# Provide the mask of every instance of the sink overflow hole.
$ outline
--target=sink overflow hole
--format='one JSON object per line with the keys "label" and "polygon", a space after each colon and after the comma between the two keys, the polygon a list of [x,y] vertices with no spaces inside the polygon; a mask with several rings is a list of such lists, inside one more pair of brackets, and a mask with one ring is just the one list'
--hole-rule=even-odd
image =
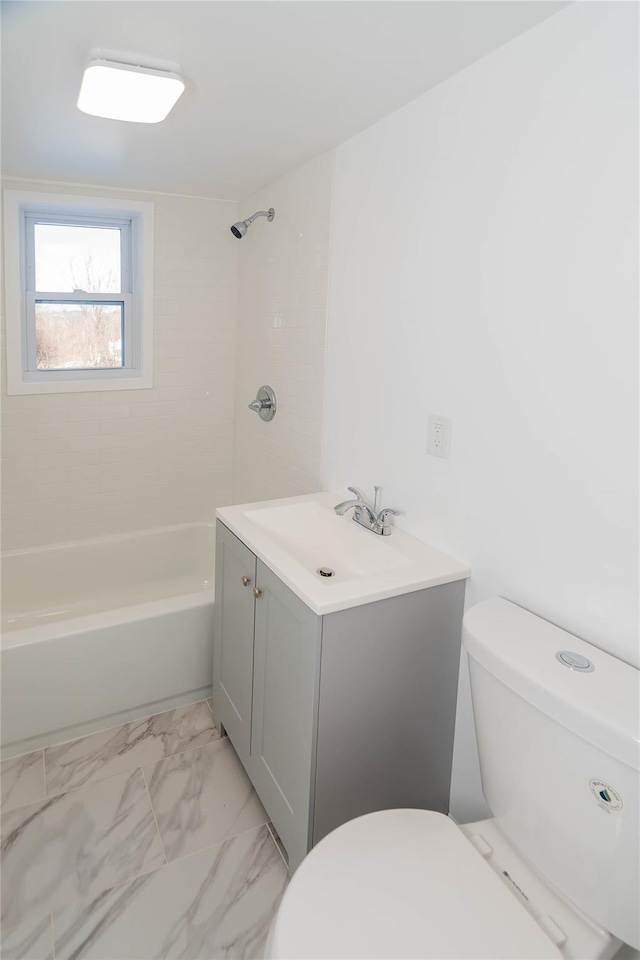
{"label": "sink overflow hole", "polygon": [[317,569],[317,573],[322,577],[328,578],[335,576],[335,571],[330,568],[326,567],[321,567]]}

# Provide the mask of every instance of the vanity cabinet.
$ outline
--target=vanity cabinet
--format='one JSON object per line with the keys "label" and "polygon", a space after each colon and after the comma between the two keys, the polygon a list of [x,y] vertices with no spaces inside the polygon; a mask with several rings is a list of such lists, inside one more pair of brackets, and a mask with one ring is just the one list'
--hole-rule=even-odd
{"label": "vanity cabinet", "polygon": [[318,684],[322,619],[317,616],[258,559],[257,578],[261,594],[255,605],[252,730],[248,772],[287,850],[306,852],[310,846],[315,754],[314,748],[318,705]]}
{"label": "vanity cabinet", "polygon": [[256,580],[257,560],[253,553],[237,538],[231,534],[225,535],[226,529],[218,522],[216,544],[216,587],[213,680],[217,713],[243,762],[249,755],[250,747],[253,679],[255,601],[252,593]]}
{"label": "vanity cabinet", "polygon": [[287,851],[291,873],[315,843],[340,824],[361,814],[392,807],[418,807],[448,812],[464,579],[318,616],[220,521],[216,522],[216,618],[214,638],[213,708],[215,722],[226,731]]}

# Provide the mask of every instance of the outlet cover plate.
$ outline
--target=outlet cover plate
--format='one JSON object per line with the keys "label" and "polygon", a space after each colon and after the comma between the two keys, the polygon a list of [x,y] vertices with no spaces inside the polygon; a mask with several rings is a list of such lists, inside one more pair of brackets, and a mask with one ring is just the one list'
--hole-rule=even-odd
{"label": "outlet cover plate", "polygon": [[451,419],[440,415],[428,414],[428,429],[427,450],[428,454],[442,458],[448,459],[450,455],[451,439]]}

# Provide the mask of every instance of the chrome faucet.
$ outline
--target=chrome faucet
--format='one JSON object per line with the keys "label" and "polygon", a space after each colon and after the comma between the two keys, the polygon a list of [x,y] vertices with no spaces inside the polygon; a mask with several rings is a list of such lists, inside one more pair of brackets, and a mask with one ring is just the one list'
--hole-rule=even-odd
{"label": "chrome faucet", "polygon": [[375,485],[374,505],[369,504],[362,493],[355,487],[346,488],[355,495],[356,499],[345,500],[334,507],[336,514],[341,516],[350,509],[354,509],[353,520],[372,532],[384,536],[390,535],[392,530],[391,516],[398,516],[401,512],[393,508],[379,509],[382,487]]}

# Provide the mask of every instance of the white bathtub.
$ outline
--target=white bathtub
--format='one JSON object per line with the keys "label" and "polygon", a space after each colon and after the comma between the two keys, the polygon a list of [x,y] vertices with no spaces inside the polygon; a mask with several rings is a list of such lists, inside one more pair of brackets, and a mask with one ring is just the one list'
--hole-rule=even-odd
{"label": "white bathtub", "polygon": [[211,688],[213,620],[214,524],[200,523],[4,553],[2,560],[2,757],[11,756],[209,696]]}

